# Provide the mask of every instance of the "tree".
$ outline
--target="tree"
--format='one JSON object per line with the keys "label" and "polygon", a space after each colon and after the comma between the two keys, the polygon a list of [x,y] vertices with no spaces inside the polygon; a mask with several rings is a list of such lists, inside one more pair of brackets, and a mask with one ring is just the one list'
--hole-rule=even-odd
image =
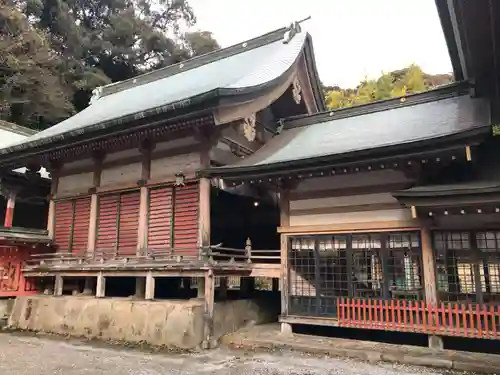
{"label": "tree", "polygon": [[0,0],[0,119],[9,120],[21,125],[30,125],[36,123],[52,123],[68,116],[73,112],[73,106],[70,100],[71,88],[59,72],[63,64],[56,53],[51,49],[49,41],[44,33],[36,30],[29,24],[28,20],[14,5],[10,0]]}
{"label": "tree", "polygon": [[[71,103],[76,111],[80,111],[88,105],[92,90],[98,86],[127,79],[152,70],[157,69],[218,48],[218,44],[209,32],[202,31],[184,34],[180,31],[183,26],[192,26],[196,20],[193,12],[187,0],[1,0],[12,2],[18,12],[23,12],[30,28],[43,35],[58,62],[58,73],[62,81],[68,84]],[[45,118],[41,126],[45,127],[55,123],[54,118]],[[31,124],[36,127],[41,125],[35,122]]]}
{"label": "tree", "polygon": [[327,108],[334,109],[369,103],[375,101],[388,99],[428,90],[438,86],[452,82],[452,76],[447,74],[431,75],[424,73],[418,65],[412,64],[409,67],[389,73],[383,73],[377,80],[370,80],[366,78],[354,89],[342,89],[336,86],[325,88],[325,96]]}
{"label": "tree", "polygon": [[185,34],[185,39],[187,43],[187,48],[189,52],[190,57],[204,54],[220,49],[220,46],[217,41],[213,37],[213,33],[206,31],[197,31],[195,32],[190,32]]}

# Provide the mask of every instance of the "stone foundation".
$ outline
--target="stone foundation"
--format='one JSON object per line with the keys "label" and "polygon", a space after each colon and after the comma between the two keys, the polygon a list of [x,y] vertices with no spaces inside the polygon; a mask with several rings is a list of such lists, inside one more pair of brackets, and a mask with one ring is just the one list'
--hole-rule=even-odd
{"label": "stone foundation", "polygon": [[[160,345],[170,348],[191,349],[199,347],[204,339],[204,302],[200,299],[151,301],[111,298],[107,299],[98,299],[91,297],[68,296],[60,297],[37,295],[38,296],[17,297],[9,319],[9,328],[36,331],[134,343],[143,342],[153,345]],[[266,311],[265,301],[241,300],[216,302],[214,317],[214,339],[218,340],[222,335],[233,332],[244,325],[263,323],[275,318],[273,313]]]}
{"label": "stone foundation", "polygon": [[4,299],[0,299],[0,328],[4,327],[7,323],[8,318],[12,309],[12,307],[14,303],[14,299],[10,298],[6,298]]}

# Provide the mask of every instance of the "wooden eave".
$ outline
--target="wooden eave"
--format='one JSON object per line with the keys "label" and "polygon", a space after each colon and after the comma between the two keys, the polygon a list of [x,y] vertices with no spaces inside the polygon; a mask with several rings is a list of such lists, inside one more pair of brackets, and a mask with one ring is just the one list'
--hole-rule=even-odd
{"label": "wooden eave", "polygon": [[359,151],[336,155],[264,165],[254,165],[238,168],[227,168],[221,167],[210,170],[198,170],[197,177],[222,177],[230,186],[239,184],[243,182],[280,184],[282,181],[370,171],[385,169],[406,169],[425,164],[437,164],[458,161],[468,161],[468,151],[477,146],[491,130],[490,127],[481,127],[469,131],[438,138]]}

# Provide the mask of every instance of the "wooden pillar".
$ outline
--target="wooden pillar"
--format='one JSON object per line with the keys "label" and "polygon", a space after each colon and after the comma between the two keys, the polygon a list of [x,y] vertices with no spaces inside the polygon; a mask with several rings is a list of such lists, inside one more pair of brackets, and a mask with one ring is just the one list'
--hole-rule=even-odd
{"label": "wooden pillar", "polygon": [[138,256],[143,255],[148,255],[145,252],[147,248],[148,221],[149,201],[149,189],[146,187],[140,187],[140,200],[139,217],[138,230],[137,253]]}
{"label": "wooden pillar", "polygon": [[[200,178],[199,183],[199,223],[198,244],[200,247],[200,258],[203,258],[205,253],[210,245],[211,225],[210,219],[211,187],[211,181],[207,178]],[[202,169],[210,167],[210,158],[209,154],[210,144],[208,140],[204,140],[203,148],[200,152],[200,166]],[[205,292],[205,278],[198,278],[198,298],[201,298]]]}
{"label": "wooden pillar", "polygon": [[145,299],[148,300],[153,300],[155,295],[155,279],[152,275],[151,271],[149,271],[146,276],[145,285]]}
{"label": "wooden pillar", "polygon": [[4,227],[7,228],[11,228],[12,226],[14,214],[15,205],[16,197],[16,192],[14,191],[9,191],[8,193],[8,197],[6,210],[4,222]]}
{"label": "wooden pillar", "polygon": [[89,256],[93,256],[95,249],[97,229],[98,207],[98,198],[97,194],[92,194],[91,197],[90,211],[89,228],[88,236],[87,255]]}
{"label": "wooden pillar", "polygon": [[[281,316],[288,316],[289,284],[289,267],[288,263],[289,243],[288,236],[282,233],[280,237],[281,259],[281,268],[280,273],[281,287]],[[290,211],[289,190],[282,190],[279,197],[280,217],[280,227],[290,227]],[[292,330],[290,325],[286,323],[282,323],[281,328],[282,333],[289,334]]]}
{"label": "wooden pillar", "polygon": [[57,193],[59,181],[59,175],[60,165],[59,167],[53,164],[53,165],[49,167],[50,174],[51,178],[51,182],[49,208],[47,224],[47,229],[49,238],[53,239],[55,226],[55,203],[54,198]]}
{"label": "wooden pillar", "polygon": [[214,339],[214,319],[215,295],[215,278],[212,270],[208,270],[205,275],[204,280],[205,278],[204,287],[205,285],[204,300],[204,310],[205,314],[204,329],[204,340],[202,344],[203,349],[210,349],[215,348],[217,344]]}
{"label": "wooden pillar", "polygon": [[93,278],[91,277],[86,277],[84,282],[84,286],[83,295],[88,295],[86,296],[92,295],[93,283]]}
{"label": "wooden pillar", "polygon": [[101,271],[98,275],[97,277],[96,296],[96,298],[101,298],[105,297],[106,281],[106,279]]}
{"label": "wooden pillar", "polygon": [[63,277],[60,275],[56,275],[55,277],[54,292],[54,296],[62,296],[63,292]]}
{"label": "wooden pillar", "polygon": [[[436,267],[435,256],[433,248],[431,232],[427,223],[423,222],[421,224],[421,242],[422,254],[423,272],[425,288],[425,297],[427,305],[436,305],[438,302],[438,294],[436,280]],[[432,349],[443,350],[443,341],[441,336],[429,335],[428,338],[429,347]],[[433,317],[435,320],[437,317]]]}

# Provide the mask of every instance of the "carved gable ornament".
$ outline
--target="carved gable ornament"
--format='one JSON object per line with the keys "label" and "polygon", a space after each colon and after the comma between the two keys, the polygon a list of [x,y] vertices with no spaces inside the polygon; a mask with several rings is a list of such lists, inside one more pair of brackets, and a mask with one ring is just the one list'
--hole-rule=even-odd
{"label": "carved gable ornament", "polygon": [[302,91],[301,85],[299,80],[298,77],[295,77],[292,84],[292,92],[293,98],[296,104],[300,104],[300,103],[302,99],[301,93]]}
{"label": "carved gable ornament", "polygon": [[254,112],[253,114],[243,119],[243,133],[245,137],[249,142],[253,142],[256,138],[256,115]]}

